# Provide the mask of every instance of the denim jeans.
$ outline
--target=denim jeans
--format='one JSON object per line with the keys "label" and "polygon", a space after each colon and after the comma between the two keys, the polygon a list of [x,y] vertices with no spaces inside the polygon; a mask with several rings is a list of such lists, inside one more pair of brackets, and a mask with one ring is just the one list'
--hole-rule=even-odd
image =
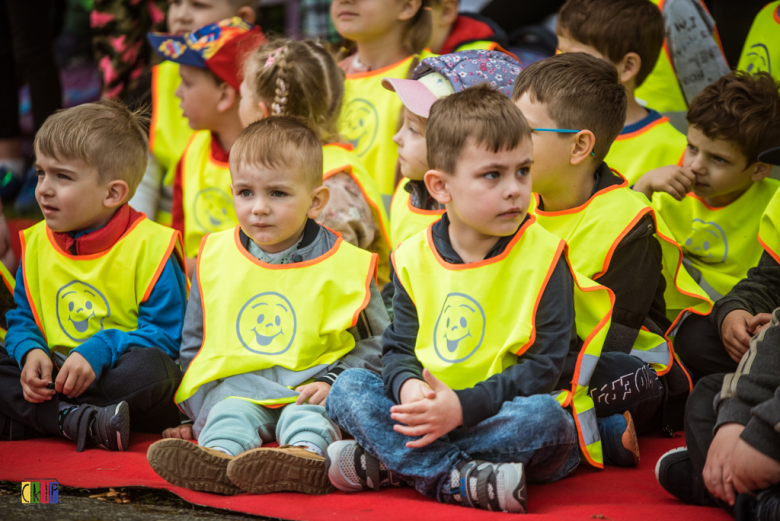
{"label": "denim jeans", "polygon": [[570,474],[579,464],[578,440],[575,425],[571,416],[550,395],[537,395],[517,398],[504,404],[496,415],[470,427],[459,427],[440,439],[422,448],[407,448],[404,444],[412,439],[393,430],[396,421],[390,418],[390,408],[395,404],[386,396],[381,376],[364,369],[349,369],[338,377],[329,394],[326,404],[326,410],[330,418],[351,434],[366,451],[380,460],[395,475],[413,485],[421,493],[445,503],[454,503],[453,495],[458,489],[450,489],[450,474],[459,462],[477,459],[497,463],[523,463],[527,481],[543,483],[553,482]]}

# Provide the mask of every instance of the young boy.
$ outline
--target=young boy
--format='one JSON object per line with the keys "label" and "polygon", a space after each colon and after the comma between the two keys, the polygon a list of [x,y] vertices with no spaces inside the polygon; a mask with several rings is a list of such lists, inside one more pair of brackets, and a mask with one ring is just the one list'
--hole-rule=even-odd
{"label": "young boy", "polygon": [[[171,214],[175,168],[193,132],[184,115],[175,94],[181,82],[178,63],[165,61],[152,68],[152,121],[149,135],[150,147],[150,159],[143,179],[130,205],[161,223],[170,226],[172,222]],[[175,35],[191,33],[200,28],[233,17],[241,17],[246,23],[254,24],[256,17],[257,0],[179,0],[169,2],[167,13],[168,32]]]}
{"label": "young boy", "polygon": [[625,177],[631,186],[645,173],[662,166],[676,163],[682,156],[686,146],[685,136],[675,129],[667,118],[655,110],[640,105],[635,96],[635,91],[650,74],[658,60],[664,40],[664,19],[658,7],[648,0],[623,0],[608,2],[597,0],[568,0],[559,12],[556,29],[559,49],[563,52],[584,52],[611,62],[617,68],[620,82],[626,88],[627,106],[623,128],[612,144],[606,159],[607,163]]}
{"label": "young boy", "polygon": [[[159,475],[176,486],[219,493],[294,491],[321,494],[331,490],[324,468],[325,447],[341,437],[337,426],[327,417],[324,407],[330,387],[344,370],[351,367],[380,371],[380,336],[388,321],[374,278],[378,257],[352,246],[314,220],[326,205],[330,195],[322,180],[322,145],[313,131],[292,117],[273,116],[250,125],[238,136],[231,158],[232,192],[240,226],[207,236],[202,244],[184,325],[181,361],[186,372],[175,399],[182,411],[195,422],[191,429],[200,446],[183,439],[165,439],[150,446],[147,459]],[[281,448],[263,449],[261,444],[277,440]]]}
{"label": "young boy", "polygon": [[503,52],[508,45],[508,37],[502,28],[491,19],[476,13],[459,13],[459,0],[431,0],[431,12],[432,26],[431,39],[428,47],[433,53],[441,55],[470,50],[497,50]]}
{"label": "young boy", "polygon": [[[426,188],[448,210],[440,220],[407,240],[394,252],[395,318],[383,336],[383,376],[357,369],[344,372],[331,390],[326,408],[332,419],[357,439],[333,444],[328,449],[329,478],[342,491],[358,491],[404,481],[441,502],[508,512],[526,511],[526,481],[554,482],[570,474],[579,463],[578,444],[589,463],[602,466],[602,445],[606,456],[625,434],[600,439],[587,382],[609,324],[611,297],[609,290],[577,275],[574,283],[563,252],[566,244],[539,226],[527,214],[531,189],[529,168],[533,161],[529,127],[507,96],[482,83],[438,101],[431,110],[427,133],[429,171],[425,175]],[[577,380],[556,401],[552,395],[563,366],[576,323],[575,342],[582,346]],[[574,418],[561,406],[572,403]],[[594,339],[583,344],[577,342],[578,336]]]}
{"label": "young boy", "polygon": [[687,116],[689,124],[687,149],[681,166],[669,166],[647,173],[633,188],[652,198],[652,205],[670,228],[674,238],[683,250],[688,271],[714,301],[723,296],[757,264],[763,250],[756,239],[761,215],[780,184],[777,180],[767,178],[772,168],[757,158],[761,151],[780,145],[780,96],[777,85],[768,73],[750,74],[738,71],[721,78],[701,92],[693,101]]}
{"label": "young boy", "polygon": [[184,249],[192,273],[200,242],[205,234],[235,227],[237,223],[230,195],[230,176],[228,161],[230,148],[243,128],[239,115],[241,72],[244,55],[260,45],[264,39],[258,27],[247,23],[236,17],[203,27],[183,36],[164,34],[150,34],[149,39],[152,45],[164,59],[178,63],[182,81],[175,93],[181,99],[181,106],[191,128],[196,129],[177,163],[173,186],[173,227],[183,233]]}
{"label": "young boy", "polygon": [[[687,309],[706,314],[712,305],[681,266],[681,252],[645,198],[628,188],[625,179],[610,170],[604,160],[625,119],[626,95],[614,65],[585,53],[564,53],[533,64],[519,74],[514,86],[513,99],[534,130],[534,190],[537,195],[533,212],[541,225],[566,241],[574,269],[611,289],[615,296],[614,314],[602,357],[592,382],[597,412],[608,416],[629,409],[640,432],[658,425],[655,415],[663,399],[664,386],[668,398],[682,395],[677,403],[680,415],[690,383],[674,361],[672,347],[667,336],[681,311]],[[568,381],[573,367],[567,366],[562,382]],[[663,387],[656,377],[668,373]],[[671,417],[667,415],[666,426],[671,426]]]}
{"label": "young boy", "polygon": [[156,433],[178,422],[178,412],[171,402],[182,375],[177,366],[187,287],[179,234],[147,219],[127,204],[143,174],[147,160],[148,142],[141,117],[118,103],[105,100],[56,113],[47,120],[35,137],[36,166],[38,173],[36,197],[46,220],[22,232],[23,253],[14,291],[16,308],[7,313],[8,330],[4,349],[0,349],[0,420],[11,439],[39,436],[63,436],[77,443],[78,452],[87,446],[122,451],[128,449],[130,430]]}

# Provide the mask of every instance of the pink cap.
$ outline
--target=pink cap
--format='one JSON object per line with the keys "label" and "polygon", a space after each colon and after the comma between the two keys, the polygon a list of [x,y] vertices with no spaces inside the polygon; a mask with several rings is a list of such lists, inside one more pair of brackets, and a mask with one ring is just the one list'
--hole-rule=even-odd
{"label": "pink cap", "polygon": [[382,83],[383,87],[397,93],[405,107],[413,113],[421,117],[429,118],[431,106],[439,99],[426,85],[417,80],[389,78],[383,78]]}

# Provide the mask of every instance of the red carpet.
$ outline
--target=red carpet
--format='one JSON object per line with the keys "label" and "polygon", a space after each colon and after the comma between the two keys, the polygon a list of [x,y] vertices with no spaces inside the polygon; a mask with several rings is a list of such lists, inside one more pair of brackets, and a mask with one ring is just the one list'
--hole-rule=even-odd
{"label": "red carpet", "polygon": [[[135,434],[130,452],[113,453],[98,449],[89,449],[76,454],[74,444],[62,439],[50,439],[0,443],[0,480],[17,481],[47,479],[57,479],[62,485],[85,488],[139,486],[166,489],[195,504],[284,519],[331,520],[370,519],[374,521],[391,521],[419,519],[449,521],[456,519],[483,520],[505,518],[509,515],[443,505],[422,496],[412,489],[384,489],[380,492],[368,492],[348,495],[340,492],[324,496],[309,496],[289,493],[260,496],[245,494],[229,497],[191,491],[170,485],[156,475],[145,460],[147,448],[158,436]],[[641,439],[642,461],[636,470],[609,468],[605,471],[596,471],[583,466],[571,477],[552,485],[530,485],[529,490],[529,515],[523,519],[546,521],[609,519],[616,521],[686,521],[700,519],[711,521],[725,521],[731,518],[719,509],[686,506],[664,492],[655,479],[653,471],[657,460],[665,451],[685,444],[682,438],[673,439],[646,437]]]}

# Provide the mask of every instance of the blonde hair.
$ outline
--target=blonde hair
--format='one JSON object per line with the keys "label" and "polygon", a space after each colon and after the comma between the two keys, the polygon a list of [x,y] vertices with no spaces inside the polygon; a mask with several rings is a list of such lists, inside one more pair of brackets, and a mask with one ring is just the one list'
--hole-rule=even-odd
{"label": "blonde hair", "polygon": [[314,131],[307,126],[301,119],[288,116],[272,116],[253,123],[243,130],[236,140],[231,149],[229,161],[231,172],[245,165],[258,165],[268,168],[278,169],[284,167],[297,171],[304,181],[313,188],[322,185],[323,155],[321,144]]}
{"label": "blonde hair", "polygon": [[344,74],[331,54],[320,45],[311,40],[297,41],[286,39],[279,39],[262,46],[246,58],[244,77],[255,96],[261,101],[268,103],[271,114],[276,116],[283,115],[301,118],[316,133],[321,143],[325,144],[339,141],[338,123],[344,92]]}
{"label": "blonde hair", "polygon": [[68,109],[58,111],[47,119],[35,136],[34,145],[36,153],[55,158],[78,159],[97,169],[100,183],[121,179],[127,183],[132,194],[140,182],[146,169],[149,146],[147,134],[149,119],[144,114],[149,111],[144,107],[131,111],[123,103],[108,99],[102,99],[98,102],[84,104]]}

